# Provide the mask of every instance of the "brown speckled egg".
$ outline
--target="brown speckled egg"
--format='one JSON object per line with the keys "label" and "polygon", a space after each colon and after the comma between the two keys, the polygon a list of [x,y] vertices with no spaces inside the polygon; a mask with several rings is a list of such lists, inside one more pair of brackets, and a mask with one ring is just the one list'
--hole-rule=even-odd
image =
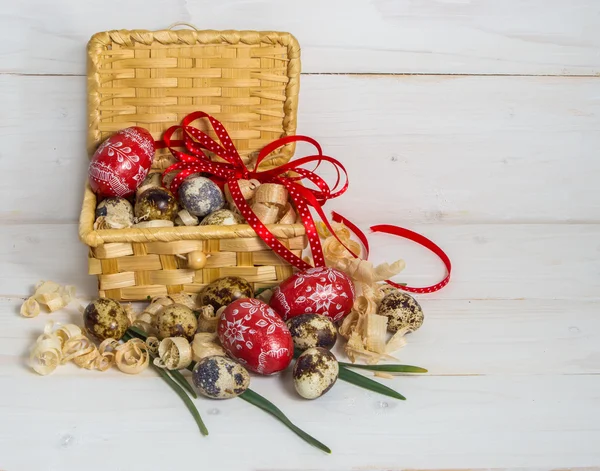
{"label": "brown speckled egg", "polygon": [[395,332],[403,328],[407,328],[411,331],[415,331],[423,324],[424,316],[421,306],[412,296],[405,292],[398,290],[394,290],[387,294],[380,303],[378,310],[378,315],[383,315],[388,317],[388,331]]}
{"label": "brown speckled egg", "polygon": [[302,351],[316,347],[321,347],[329,350],[335,345],[337,338],[337,330],[332,320],[328,317],[316,314],[305,314],[288,319],[287,324],[293,339],[295,348]]}
{"label": "brown speckled egg", "polygon": [[164,307],[157,315],[156,324],[159,339],[163,339],[169,337],[184,337],[191,341],[193,339],[197,329],[197,320],[195,315],[191,309],[181,304],[173,304]]}
{"label": "brown speckled egg", "polygon": [[230,304],[237,299],[246,298],[252,298],[254,294],[252,287],[249,282],[242,278],[233,276],[228,276],[217,279],[205,287],[198,295],[198,304],[203,306],[209,304],[213,306],[216,312],[220,308]]}
{"label": "brown speckled egg", "polygon": [[105,199],[99,203],[96,209],[95,216],[96,218],[103,217],[108,227],[115,228],[121,228],[132,227],[134,218],[133,208],[131,204],[127,199],[119,197],[111,197]]}
{"label": "brown speckled egg", "polygon": [[154,187],[143,192],[138,198],[135,205],[135,216],[141,220],[169,220],[173,221],[177,216],[179,208],[175,198],[167,189]]}
{"label": "brown speckled egg", "polygon": [[299,356],[295,364],[293,371],[294,386],[299,395],[307,399],[314,399],[320,397],[331,389],[337,380],[339,372],[339,365],[334,355],[326,349],[317,347],[308,349]]}
{"label": "brown speckled egg", "polygon": [[215,399],[227,399],[239,396],[248,389],[250,382],[250,376],[247,370],[241,365],[235,361],[225,356],[210,356],[202,359],[197,363],[193,370],[192,377],[193,383],[196,388],[202,395]]}
{"label": "brown speckled egg", "polygon": [[88,304],[83,314],[85,328],[91,335],[101,341],[110,338],[117,340],[122,338],[129,326],[129,320],[123,307],[117,301],[107,298],[100,298]]}
{"label": "brown speckled egg", "polygon": [[244,219],[240,215],[230,210],[226,209],[221,209],[212,213],[207,216],[201,221],[200,225],[229,225],[244,224]]}

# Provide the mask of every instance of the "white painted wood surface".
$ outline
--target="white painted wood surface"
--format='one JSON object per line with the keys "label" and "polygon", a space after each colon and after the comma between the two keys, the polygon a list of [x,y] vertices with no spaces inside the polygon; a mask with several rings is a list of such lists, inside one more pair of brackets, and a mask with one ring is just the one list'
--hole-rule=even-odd
{"label": "white painted wood surface", "polygon": [[[0,19],[0,176],[0,453],[1,470],[133,470],[189,468],[236,470],[351,470],[481,468],[543,469],[600,467],[600,439],[600,199],[598,151],[600,142],[600,5],[595,1],[360,1],[145,1],[89,3],[70,0],[3,3]],[[439,293],[421,298],[427,321],[399,355],[400,361],[428,367],[426,376],[397,378],[386,383],[409,397],[402,404],[340,383],[319,401],[301,402],[290,389],[289,376],[253,379],[253,387],[276,403],[299,425],[327,443],[335,453],[329,457],[303,443],[274,420],[241,401],[196,401],[212,435],[202,440],[184,406],[151,371],[134,378],[113,371],[101,374],[66,366],[48,378],[35,375],[26,366],[27,350],[48,319],[78,321],[75,308],[29,320],[16,314],[21,300],[41,277],[76,284],[84,297],[94,296],[95,280],[86,274],[86,247],[77,242],[76,224],[85,173],[85,41],[96,31],[118,28],[161,28],[175,21],[190,21],[203,28],[276,29],[293,31],[304,48],[299,131],[317,138],[331,155],[342,160],[350,172],[351,190],[332,205],[366,229],[373,223],[399,223],[433,238],[451,255],[455,270],[452,283]],[[405,257],[408,269],[397,279],[418,285],[435,281],[444,273],[440,262],[420,247],[382,235],[371,237],[374,261]]]}
{"label": "white painted wood surface", "polygon": [[4,2],[0,26],[6,38],[0,45],[0,54],[3,58],[0,70],[14,73],[85,74],[82,46],[94,32],[115,29],[162,29],[177,21],[191,22],[201,29],[245,29],[290,31],[298,38],[303,48],[303,71],[309,73],[389,73],[577,75],[595,75],[600,72],[600,55],[599,6],[595,0],[478,0],[301,0],[231,0],[216,2],[209,0],[130,0],[126,2],[84,2],[76,0],[29,0],[21,2]]}

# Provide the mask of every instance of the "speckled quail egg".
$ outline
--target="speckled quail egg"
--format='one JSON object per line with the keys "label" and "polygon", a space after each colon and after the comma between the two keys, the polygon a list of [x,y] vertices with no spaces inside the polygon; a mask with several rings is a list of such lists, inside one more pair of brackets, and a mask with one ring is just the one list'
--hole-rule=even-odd
{"label": "speckled quail egg", "polygon": [[205,287],[198,295],[198,304],[203,306],[208,304],[212,305],[216,312],[221,307],[231,304],[234,301],[241,298],[252,298],[254,294],[252,287],[249,282],[242,278],[233,276],[228,276],[217,279]]}
{"label": "speckled quail egg", "polygon": [[167,189],[154,187],[146,190],[138,197],[135,206],[135,216],[139,219],[144,221],[149,220],[168,220],[173,221],[177,215],[179,208],[175,198]]}
{"label": "speckled quail egg", "polygon": [[201,221],[200,225],[228,225],[243,224],[244,220],[242,216],[230,210],[226,209],[221,209],[211,213],[207,216]]}
{"label": "speckled quail egg", "polygon": [[178,193],[180,201],[183,207],[191,214],[201,217],[205,216],[224,207],[225,201],[223,193],[217,184],[207,178],[200,176],[190,176],[180,185]]}
{"label": "speckled quail egg", "polygon": [[197,329],[197,318],[193,311],[189,308],[181,304],[172,304],[164,307],[158,314],[156,320],[156,326],[158,333],[158,338],[163,339],[169,337],[184,337],[191,341],[193,339]]}
{"label": "speckled quail egg", "polygon": [[316,314],[303,314],[289,319],[286,323],[293,339],[295,348],[302,351],[316,347],[321,347],[329,350],[335,345],[337,338],[337,330],[332,320],[328,317]]}
{"label": "speckled quail egg", "polygon": [[104,221],[104,226],[110,228],[118,229],[130,227],[133,225],[134,219],[133,207],[127,199],[119,197],[111,197],[103,200],[97,205],[95,215],[96,219],[102,217]]}
{"label": "speckled quail egg", "polygon": [[108,298],[99,298],[89,304],[85,309],[83,315],[85,328],[92,336],[101,341],[110,338],[117,340],[122,338],[129,326],[129,320],[125,311],[119,302]]}
{"label": "speckled quail egg", "polygon": [[199,393],[210,398],[217,399],[227,399],[235,397],[243,393],[248,389],[250,382],[250,376],[247,370],[243,366],[231,359],[225,356],[209,356],[200,360],[193,369],[192,378],[193,383]]}
{"label": "speckled quail egg", "polygon": [[378,308],[378,314],[383,315],[388,317],[388,330],[391,332],[396,332],[402,328],[406,328],[410,331],[415,331],[423,324],[424,316],[421,306],[412,296],[405,292],[398,290],[394,290],[387,294],[381,302]]}
{"label": "speckled quail egg", "polygon": [[293,371],[294,386],[299,395],[307,399],[314,399],[320,397],[331,389],[337,380],[339,372],[339,365],[334,355],[329,351],[323,348],[318,347],[308,349],[301,354],[296,361]]}

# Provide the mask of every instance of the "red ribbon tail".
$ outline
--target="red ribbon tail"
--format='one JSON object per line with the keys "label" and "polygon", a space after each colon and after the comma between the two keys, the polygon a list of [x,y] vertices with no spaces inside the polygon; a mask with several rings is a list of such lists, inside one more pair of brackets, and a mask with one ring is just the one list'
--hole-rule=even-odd
{"label": "red ribbon tail", "polygon": [[[425,287],[411,287],[396,283],[390,280],[385,280],[388,284],[402,290],[417,293],[431,293],[439,290],[446,286],[450,280],[451,270],[451,262],[448,256],[439,246],[429,239],[422,235],[408,229],[397,226],[384,224],[382,225],[375,225],[370,228],[372,232],[384,233],[404,238],[415,242],[431,251],[439,257],[446,267],[447,273],[443,280],[434,285]],[[365,247],[367,258],[369,251],[369,246],[367,237],[358,227],[346,218],[337,213],[333,212],[332,217],[333,221],[342,223],[348,227],[359,239]]]}

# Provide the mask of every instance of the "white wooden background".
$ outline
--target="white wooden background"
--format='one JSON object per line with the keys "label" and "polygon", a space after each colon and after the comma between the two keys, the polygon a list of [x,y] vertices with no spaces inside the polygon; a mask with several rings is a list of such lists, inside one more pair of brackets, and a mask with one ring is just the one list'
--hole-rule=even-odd
{"label": "white wooden background", "polygon": [[[89,2],[78,0],[3,0],[0,21],[0,314],[0,470],[208,469],[237,470],[378,470],[462,468],[558,469],[600,466],[600,158],[600,4],[595,0],[301,0],[145,0]],[[400,355],[402,362],[428,367],[430,374],[388,382],[409,398],[402,404],[342,383],[320,400],[309,403],[291,393],[288,378],[256,378],[252,386],[278,404],[293,420],[334,449],[330,457],[304,444],[278,423],[239,399],[223,402],[197,401],[212,435],[202,440],[183,405],[152,371],[135,378],[113,371],[101,374],[65,366],[49,377],[38,377],[25,366],[26,352],[48,318],[25,319],[16,314],[21,301],[40,278],[75,284],[88,297],[94,294],[95,280],[85,275],[86,248],[77,242],[76,225],[85,174],[85,44],[93,32],[118,28],[160,29],[176,21],[189,21],[201,28],[286,30],[296,34],[304,50],[298,132],[314,136],[351,171],[351,191],[332,206],[365,227],[373,223],[397,223],[426,234],[448,251],[456,267],[453,282],[441,292],[421,298],[427,320]],[[404,256],[408,267],[402,279],[412,283],[434,282],[442,273],[440,262],[420,248],[382,235],[372,237],[376,261]],[[51,316],[57,320],[78,320],[78,314],[72,309]]]}

